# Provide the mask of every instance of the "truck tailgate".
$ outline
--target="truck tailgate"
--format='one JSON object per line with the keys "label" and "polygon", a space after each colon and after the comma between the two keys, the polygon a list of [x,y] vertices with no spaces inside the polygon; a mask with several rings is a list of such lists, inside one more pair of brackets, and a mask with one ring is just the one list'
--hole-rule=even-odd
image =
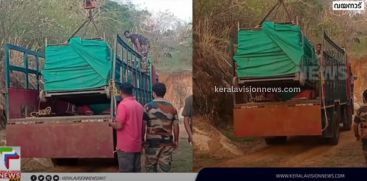
{"label": "truck tailgate", "polygon": [[321,135],[322,131],[321,110],[320,105],[301,105],[297,106],[295,105],[291,106],[286,104],[281,104],[277,105],[251,106],[238,106],[234,108],[234,130],[236,136],[288,136],[317,135]]}
{"label": "truck tailgate", "polygon": [[85,121],[85,119],[81,119],[81,121],[59,121],[51,120],[40,122],[27,121],[20,123],[19,121],[13,124],[8,124],[6,129],[7,137],[7,145],[14,146],[20,146],[24,157],[68,158],[109,158],[114,156],[113,152],[114,148],[113,139],[113,132],[112,128],[108,126],[108,122],[100,119],[93,119]]}

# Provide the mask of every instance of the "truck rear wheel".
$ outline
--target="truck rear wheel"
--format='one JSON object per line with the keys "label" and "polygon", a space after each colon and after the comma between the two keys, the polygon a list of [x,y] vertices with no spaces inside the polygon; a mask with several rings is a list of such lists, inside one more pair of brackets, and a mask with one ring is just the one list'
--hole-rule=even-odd
{"label": "truck rear wheel", "polygon": [[5,110],[3,110],[1,111],[0,120],[0,127],[1,129],[5,129],[6,127],[7,120],[5,112]]}
{"label": "truck rear wheel", "polygon": [[340,119],[340,114],[337,114],[337,112],[334,112],[332,119],[330,120],[331,122],[332,135],[331,137],[326,138],[327,143],[331,145],[337,145],[339,141],[340,133],[340,125],[339,127]]}
{"label": "truck rear wheel", "polygon": [[77,158],[55,158],[53,159],[52,160],[52,161],[54,165],[65,166],[74,166],[78,164],[79,159]]}
{"label": "truck rear wheel", "polygon": [[274,145],[285,144],[287,141],[287,137],[285,136],[278,136],[274,137],[266,137],[265,140],[266,144],[269,145]]}
{"label": "truck rear wheel", "polygon": [[350,109],[349,106],[347,106],[343,109],[342,113],[342,117],[343,121],[342,119],[343,125],[342,130],[348,131],[351,130],[352,124],[352,114],[350,110],[348,109]]}

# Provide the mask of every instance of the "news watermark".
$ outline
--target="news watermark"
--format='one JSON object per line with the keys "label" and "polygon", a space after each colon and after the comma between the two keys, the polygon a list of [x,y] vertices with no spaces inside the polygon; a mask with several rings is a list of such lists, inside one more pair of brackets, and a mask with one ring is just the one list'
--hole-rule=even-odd
{"label": "news watermark", "polygon": [[278,179],[301,179],[299,180],[307,179],[311,179],[320,180],[324,179],[328,180],[333,179],[342,179],[346,178],[345,174],[305,174],[307,173],[303,174],[296,173],[294,174],[275,174],[275,178]]}
{"label": "news watermark", "polygon": [[0,146],[0,179],[7,179],[11,181],[20,181],[21,175],[21,156],[20,147],[19,147]]}
{"label": "news watermark", "polygon": [[257,87],[247,86],[237,87],[233,86],[227,87],[219,87],[215,86],[213,90],[217,93],[298,93],[302,91],[300,87]]}
{"label": "news watermark", "polygon": [[315,66],[310,66],[302,68],[300,72],[302,73],[295,76],[302,76],[303,79],[310,80],[319,80],[322,78],[325,80],[346,80],[351,77],[348,76],[348,67],[344,65],[341,65],[337,66],[327,66],[323,67]]}
{"label": "news watermark", "polygon": [[359,11],[364,10],[364,5],[365,7],[364,1],[333,1],[332,6],[333,10],[342,11]]}

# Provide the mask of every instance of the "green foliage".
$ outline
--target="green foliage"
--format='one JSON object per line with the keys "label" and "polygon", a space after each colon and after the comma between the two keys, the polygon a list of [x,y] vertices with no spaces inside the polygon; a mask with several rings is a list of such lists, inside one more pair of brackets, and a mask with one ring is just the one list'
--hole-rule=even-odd
{"label": "green foliage", "polygon": [[[168,71],[170,72],[191,69],[191,24],[182,22],[171,14],[167,12],[162,13],[163,16],[153,17],[148,11],[139,9],[134,5],[130,3],[121,4],[111,0],[98,0],[98,7],[94,13],[94,19],[99,33],[95,30],[91,24],[81,29],[77,35],[86,38],[104,37],[112,46],[116,34],[122,34],[124,30],[129,30],[134,33],[139,33],[149,38],[151,42],[152,48],[150,55],[153,59],[156,66],[159,70]],[[48,44],[59,44],[65,42],[87,18],[88,12],[82,8],[82,0],[0,0],[0,45],[1,49],[7,43],[11,43],[35,50],[40,51],[44,51],[45,43],[46,38]],[[4,52],[0,50],[0,84],[4,85],[3,70],[3,62]],[[2,94],[0,96],[0,111],[4,102]],[[22,59],[20,55],[17,61],[21,62]]]}
{"label": "green foliage", "polygon": [[[191,44],[186,40],[191,38],[187,35],[191,33],[191,25],[180,21],[170,13],[166,12],[162,13],[161,16],[153,17],[148,11],[139,9],[134,5],[130,3],[123,4],[110,0],[98,0],[99,6],[94,13],[94,18],[98,32],[95,29],[92,24],[85,26],[79,31],[77,35],[86,38],[104,37],[111,45],[116,34],[122,34],[124,30],[129,30],[134,33],[139,33],[147,37],[151,40],[152,48],[151,55],[158,66],[168,64],[176,67],[182,67],[182,65],[191,64]],[[46,37],[48,44],[57,44],[65,42],[87,18],[88,12],[82,8],[82,0],[0,0],[0,44],[1,48],[5,43],[12,43],[21,45],[32,49],[43,50]],[[189,54],[177,55],[181,57],[166,58],[164,55],[170,54],[174,55],[183,51],[189,51]],[[187,42],[183,47],[182,42]],[[181,71],[179,68],[174,71]],[[190,67],[186,65],[185,69]],[[180,62],[185,60],[185,63]]]}
{"label": "green foliage", "polygon": [[192,68],[192,39],[191,34],[186,36],[188,37],[183,37],[178,45],[179,46],[172,46],[172,43],[170,43],[166,44],[166,47],[155,47],[161,50],[159,50],[155,52],[159,52],[160,61],[156,61],[156,63],[160,70],[166,72],[176,72],[184,70],[191,70]]}
{"label": "green foliage", "polygon": [[192,35],[191,23],[183,22],[176,18],[172,13],[168,12],[160,12],[157,16],[152,18],[149,22],[145,23],[141,28],[140,33],[149,38],[151,43],[151,56],[154,60],[154,64],[157,66],[160,71],[171,72],[175,72],[185,70],[192,70]]}

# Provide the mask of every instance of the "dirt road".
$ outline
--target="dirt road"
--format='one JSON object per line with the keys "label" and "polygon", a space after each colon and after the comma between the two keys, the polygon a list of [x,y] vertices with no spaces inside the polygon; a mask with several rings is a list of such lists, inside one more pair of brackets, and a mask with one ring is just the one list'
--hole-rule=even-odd
{"label": "dirt road", "polygon": [[[118,164],[116,160],[110,159],[81,159],[75,164],[65,164],[63,165],[57,164],[50,168],[43,170],[49,172],[118,172]],[[181,139],[180,147],[174,154],[173,159],[174,159],[172,167],[172,172],[190,172],[192,167],[192,156],[191,145],[187,145],[186,139]]]}
{"label": "dirt road", "polygon": [[[73,163],[71,159],[67,162],[53,164],[50,159],[40,158],[29,159],[23,158],[22,161],[22,171],[31,172],[118,172],[118,163],[113,159],[80,159]],[[187,138],[182,138],[179,148],[173,155],[172,172],[190,172],[192,169],[192,147],[187,142]]]}
{"label": "dirt road", "polygon": [[259,167],[360,167],[365,165],[364,159],[361,146],[359,142],[356,142],[351,132],[342,133],[340,143],[336,146],[325,145],[318,137],[301,137],[291,138],[286,145],[272,146],[267,146],[265,145],[261,148],[243,156],[219,163],[217,166],[248,166]]}
{"label": "dirt road", "polygon": [[[335,146],[325,145],[320,137],[294,137],[289,139],[288,143],[284,145],[270,146],[266,145],[262,139],[256,139],[247,141],[226,143],[236,147],[236,150],[240,149],[243,153],[241,155],[235,154],[223,156],[219,153],[209,149],[209,154],[196,150],[197,159],[194,163],[194,171],[204,167],[361,167],[365,166],[364,158],[360,142],[357,142],[354,137],[352,131],[342,132],[341,135],[339,144]],[[211,139],[221,139],[221,135],[214,136],[210,135]]]}

